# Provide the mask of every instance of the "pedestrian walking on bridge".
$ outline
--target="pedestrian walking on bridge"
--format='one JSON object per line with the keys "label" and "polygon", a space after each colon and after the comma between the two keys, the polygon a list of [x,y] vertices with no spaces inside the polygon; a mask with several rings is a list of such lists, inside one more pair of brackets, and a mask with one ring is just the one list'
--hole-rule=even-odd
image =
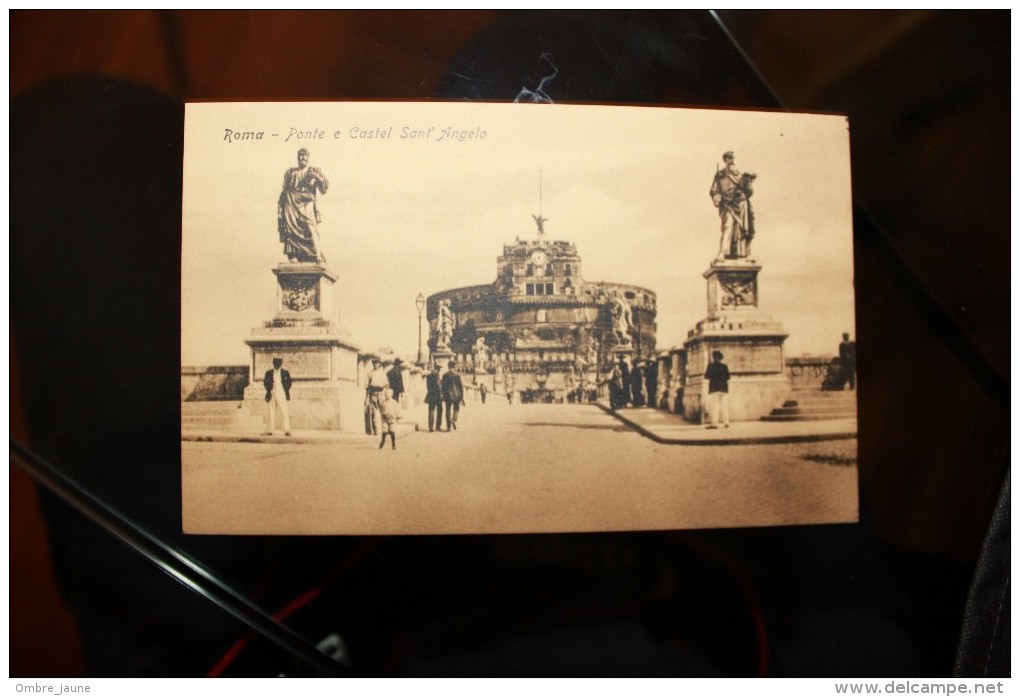
{"label": "pedestrian walking on bridge", "polygon": [[456,430],[460,406],[464,404],[464,391],[462,379],[456,369],[455,361],[449,361],[448,370],[442,377],[442,393],[445,406],[446,431]]}

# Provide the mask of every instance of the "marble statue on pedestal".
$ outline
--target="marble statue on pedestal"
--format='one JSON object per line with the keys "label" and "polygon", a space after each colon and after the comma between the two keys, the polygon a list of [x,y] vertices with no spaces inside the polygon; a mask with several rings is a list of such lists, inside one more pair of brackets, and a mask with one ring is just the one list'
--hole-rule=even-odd
{"label": "marble statue on pedestal", "polygon": [[450,307],[449,299],[444,299],[440,301],[438,313],[436,321],[437,341],[437,349],[441,349],[448,350],[450,345],[455,324],[455,316]]}
{"label": "marble statue on pedestal", "polygon": [[[682,406],[682,412],[689,421],[705,424],[712,416],[715,426],[725,426],[730,421],[757,421],[784,403],[790,395],[790,383],[785,371],[784,343],[788,335],[782,324],[759,308],[759,273],[763,267],[750,258],[750,245],[755,233],[755,222],[750,200],[756,175],[739,171],[735,166],[733,151],[722,155],[726,166],[715,174],[710,192],[711,200],[718,209],[721,223],[720,245],[717,255],[703,274],[707,284],[707,314],[689,333],[684,345],[683,385],[669,387]],[[721,363],[724,352],[728,362]]]}
{"label": "marble statue on pedestal", "polygon": [[478,368],[483,367],[489,358],[489,351],[484,336],[479,336],[473,348],[474,360],[474,365]]}
{"label": "marble statue on pedestal", "polygon": [[753,184],[757,175],[750,173],[741,173],[735,166],[735,156],[731,150],[723,154],[724,168],[716,172],[710,191],[710,195],[714,204],[718,208],[721,222],[721,232],[720,245],[716,260],[721,261],[727,258],[746,258],[750,256],[750,244],[754,236],[754,215],[750,200],[753,193]]}
{"label": "marble statue on pedestal", "polygon": [[278,204],[278,229],[280,242],[284,244],[284,253],[291,262],[325,263],[325,258],[322,253],[318,227],[321,217],[317,207],[317,197],[319,193],[325,194],[328,189],[328,182],[319,168],[309,166],[310,152],[303,148],[297,154],[298,167],[288,169],[284,176],[283,184]]}

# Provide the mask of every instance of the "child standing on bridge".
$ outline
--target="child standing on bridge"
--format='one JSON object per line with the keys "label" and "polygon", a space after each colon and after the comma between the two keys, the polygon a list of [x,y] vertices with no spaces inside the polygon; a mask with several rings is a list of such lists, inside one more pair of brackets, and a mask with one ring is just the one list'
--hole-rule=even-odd
{"label": "child standing on bridge", "polygon": [[393,393],[390,387],[385,387],[382,392],[382,398],[380,401],[380,425],[381,437],[379,448],[383,448],[385,443],[387,434],[389,434],[392,447],[395,451],[395,425],[400,416],[400,405],[393,397]]}

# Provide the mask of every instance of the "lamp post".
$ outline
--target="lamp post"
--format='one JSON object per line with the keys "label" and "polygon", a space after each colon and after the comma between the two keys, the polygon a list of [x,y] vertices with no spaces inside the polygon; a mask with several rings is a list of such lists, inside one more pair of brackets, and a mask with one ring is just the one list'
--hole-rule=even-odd
{"label": "lamp post", "polygon": [[417,363],[421,368],[425,363],[422,341],[422,317],[426,302],[424,295],[420,292],[415,300],[415,303],[418,314],[418,346]]}
{"label": "lamp post", "polygon": [[418,292],[418,296],[414,300],[414,305],[418,310],[418,365],[419,367],[425,364],[425,355],[421,348],[421,313],[425,308],[425,296]]}

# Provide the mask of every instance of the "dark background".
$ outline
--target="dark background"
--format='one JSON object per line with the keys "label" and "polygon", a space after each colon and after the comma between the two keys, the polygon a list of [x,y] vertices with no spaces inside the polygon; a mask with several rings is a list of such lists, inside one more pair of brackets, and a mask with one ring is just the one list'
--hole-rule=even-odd
{"label": "dark background", "polygon": [[[534,675],[951,675],[969,591],[992,514],[1009,471],[1009,14],[1005,12],[725,12],[720,26],[708,13],[11,11],[11,434],[146,528],[208,564],[269,613],[303,596],[286,623],[313,643],[334,630],[345,636],[352,670],[359,674]],[[787,529],[492,537],[183,539],[179,527],[178,435],[180,170],[182,105],[185,100],[434,99],[507,101],[548,74],[540,53],[549,51],[561,72],[545,89],[555,101],[765,107],[846,112],[850,116],[854,197],[862,524]],[[246,630],[240,623],[161,573],[11,466],[11,675],[205,675]],[[960,674],[1009,674],[1008,514],[997,538],[1006,552],[983,566]],[[223,673],[261,675],[309,672],[272,643],[253,637]]]}

